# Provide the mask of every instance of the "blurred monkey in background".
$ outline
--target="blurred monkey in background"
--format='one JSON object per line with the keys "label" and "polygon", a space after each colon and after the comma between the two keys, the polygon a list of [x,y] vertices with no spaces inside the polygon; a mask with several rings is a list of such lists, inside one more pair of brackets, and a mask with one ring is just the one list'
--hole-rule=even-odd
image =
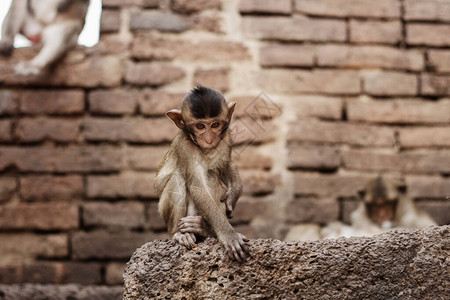
{"label": "blurred monkey in background", "polygon": [[42,48],[38,54],[32,59],[26,62],[22,62],[16,65],[14,70],[17,75],[39,75],[50,65],[62,56],[69,49],[77,44],[77,39],[83,28],[89,4],[89,0],[13,0],[8,13],[5,18],[2,28],[2,35],[0,43],[0,53],[5,56],[9,56],[13,52],[14,37],[19,33],[24,34],[32,43],[42,43]]}

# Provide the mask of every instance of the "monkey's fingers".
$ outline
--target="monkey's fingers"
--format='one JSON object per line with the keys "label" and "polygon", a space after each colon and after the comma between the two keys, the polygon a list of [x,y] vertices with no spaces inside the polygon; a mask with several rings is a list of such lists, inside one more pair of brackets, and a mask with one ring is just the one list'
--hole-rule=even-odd
{"label": "monkey's fingers", "polygon": [[237,234],[243,239],[241,240],[245,240],[243,241],[248,242],[249,240],[249,238],[244,235],[240,233]]}
{"label": "monkey's fingers", "polygon": [[242,262],[242,259],[235,246],[231,246],[231,248],[232,258],[233,258],[239,262]]}
{"label": "monkey's fingers", "polygon": [[191,233],[186,233],[188,234],[185,234],[187,240],[191,248],[195,247],[195,235]]}

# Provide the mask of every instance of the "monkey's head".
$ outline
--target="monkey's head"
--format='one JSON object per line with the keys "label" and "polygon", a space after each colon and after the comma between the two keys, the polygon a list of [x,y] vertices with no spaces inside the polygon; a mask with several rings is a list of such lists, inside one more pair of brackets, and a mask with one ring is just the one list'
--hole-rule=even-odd
{"label": "monkey's head", "polygon": [[167,116],[175,123],[177,127],[185,131],[193,142],[204,151],[208,151],[217,147],[227,131],[236,103],[232,102],[228,104],[222,94],[215,90],[199,85],[198,85],[188,93],[184,98],[181,106],[181,110],[174,109],[167,112]]}
{"label": "monkey's head", "polygon": [[364,197],[364,202],[365,202],[369,217],[372,221],[383,227],[386,224],[394,220],[399,194],[398,185],[392,181],[380,176],[376,179],[370,180],[366,186]]}

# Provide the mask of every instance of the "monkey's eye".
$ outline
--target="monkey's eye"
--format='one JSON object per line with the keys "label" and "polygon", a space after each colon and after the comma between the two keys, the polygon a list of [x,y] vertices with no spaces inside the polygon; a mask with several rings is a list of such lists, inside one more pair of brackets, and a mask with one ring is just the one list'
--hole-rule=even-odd
{"label": "monkey's eye", "polygon": [[210,126],[213,128],[217,128],[221,125],[220,124],[219,122],[215,122]]}
{"label": "monkey's eye", "polygon": [[202,130],[200,129],[205,129],[205,125],[201,123],[197,124],[196,123],[196,128]]}

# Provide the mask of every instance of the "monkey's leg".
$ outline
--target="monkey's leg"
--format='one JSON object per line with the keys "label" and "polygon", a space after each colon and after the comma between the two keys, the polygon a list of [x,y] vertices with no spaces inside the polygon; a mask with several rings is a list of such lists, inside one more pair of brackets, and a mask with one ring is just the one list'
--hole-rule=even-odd
{"label": "monkey's leg", "polygon": [[2,37],[0,43],[0,54],[5,56],[9,56],[13,50],[14,38],[21,30],[27,17],[27,0],[14,0],[4,20],[2,28]]}
{"label": "monkey's leg", "polygon": [[43,31],[42,36],[43,47],[40,52],[31,60],[27,62],[18,64],[15,69],[15,73],[18,75],[38,75],[47,67],[58,59],[70,48],[76,45],[78,36],[82,29],[80,22],[72,20],[67,20],[47,26]]}

